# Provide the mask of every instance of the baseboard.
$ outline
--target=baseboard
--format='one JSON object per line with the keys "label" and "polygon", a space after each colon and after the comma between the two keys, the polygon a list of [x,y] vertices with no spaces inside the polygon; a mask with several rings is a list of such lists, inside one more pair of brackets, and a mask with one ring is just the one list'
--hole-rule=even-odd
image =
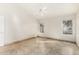
{"label": "baseboard", "polygon": [[26,40],[28,40],[34,38],[44,38],[52,40],[55,40],[67,42],[76,44],[76,42],[64,40],[60,39],[62,40],[59,39],[46,36],[36,35],[31,35],[33,36],[25,37],[25,39],[21,39],[21,40],[8,43],[4,45],[0,45],[3,46],[8,45],[20,42]]}
{"label": "baseboard", "polygon": [[36,36],[39,38],[44,38],[52,40],[62,41],[72,43],[76,44],[76,42],[72,41],[70,41],[59,39],[54,38],[45,36]]}
{"label": "baseboard", "polygon": [[28,36],[30,37],[26,37],[23,39],[18,40],[10,42],[4,44],[4,46],[16,43],[26,40],[31,39],[36,37],[34,36]]}

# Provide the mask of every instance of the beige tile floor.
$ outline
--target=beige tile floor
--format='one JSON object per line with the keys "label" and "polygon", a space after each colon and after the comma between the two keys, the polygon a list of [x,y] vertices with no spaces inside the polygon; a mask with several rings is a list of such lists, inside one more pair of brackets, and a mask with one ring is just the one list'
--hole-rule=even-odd
{"label": "beige tile floor", "polygon": [[3,47],[0,47],[0,54],[3,55],[75,55],[79,54],[79,47],[77,47],[75,43],[73,43],[62,41],[55,40],[46,38],[36,37],[38,38],[33,38],[26,40],[22,41],[7,45]]}

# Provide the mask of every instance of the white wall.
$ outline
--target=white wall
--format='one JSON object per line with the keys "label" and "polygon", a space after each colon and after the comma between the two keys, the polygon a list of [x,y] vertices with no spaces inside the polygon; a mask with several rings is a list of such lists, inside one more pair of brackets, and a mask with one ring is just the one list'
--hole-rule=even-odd
{"label": "white wall", "polygon": [[[40,20],[45,26],[45,30],[44,28],[45,32],[44,36],[48,36],[49,37],[58,39],[62,40],[73,41],[77,40],[75,38],[75,19],[76,21],[75,16],[77,15],[73,14],[71,15],[67,15],[55,17],[47,18],[49,19],[44,19]],[[71,35],[64,35],[63,32],[63,20],[72,20],[73,24],[73,34]]]}
{"label": "white wall", "polygon": [[10,41],[15,38],[13,26],[12,24],[13,24],[11,20],[12,16],[11,18],[11,14],[13,14],[15,9],[17,8],[12,4],[8,5],[10,4],[0,4],[0,17],[3,16],[4,17],[3,21],[4,19],[4,39],[1,40],[4,40],[3,46],[6,42],[6,41]]}
{"label": "white wall", "polygon": [[[38,23],[35,19],[31,18],[28,16],[26,16],[28,15],[20,12],[18,13],[16,13],[12,15],[8,15],[6,18],[6,21],[9,21],[7,23],[7,27],[8,31],[5,32],[7,32],[6,37],[7,37],[5,41],[5,44],[8,44],[13,42],[22,40],[30,37],[34,37],[36,35],[41,34],[39,32]],[[66,16],[61,16],[53,18],[51,18],[40,20],[40,22],[42,22],[45,26],[45,30],[44,28],[45,31],[44,36],[46,36],[58,39],[71,41],[75,41],[75,15],[68,15]],[[73,35],[64,35],[62,34],[63,32],[62,33],[63,29],[62,23],[63,19],[68,19],[68,20],[72,19],[73,21]]]}
{"label": "white wall", "polygon": [[[0,16],[4,16],[5,24],[5,39],[4,40],[5,44],[8,44],[13,42],[18,41],[25,39],[29,37],[35,36],[39,34],[40,34],[39,29],[38,25],[39,27],[39,25],[36,18],[32,16],[34,15],[32,13],[32,15],[28,13],[31,13],[26,10],[20,7],[16,4],[0,4]],[[58,39],[66,40],[71,41],[75,41],[74,37],[75,39],[75,14],[71,15],[68,15],[55,17],[51,17],[47,18],[47,17],[43,19],[39,19],[41,23],[42,22],[45,26],[45,30],[44,28],[45,32],[45,36],[47,36]],[[73,35],[63,35],[62,32],[63,28],[62,23],[63,18],[64,19],[68,18],[66,19],[72,19],[73,21]]]}
{"label": "white wall", "polygon": [[4,44],[4,33],[5,35],[4,30],[4,24],[5,24],[4,20],[4,16],[0,16],[0,46],[3,46]]}
{"label": "white wall", "polygon": [[[0,12],[2,16],[3,15],[4,16],[5,24],[5,39],[4,40],[5,44],[13,43],[13,42],[22,40],[26,39],[30,37],[34,37],[38,32],[38,28],[37,25],[38,27],[36,20],[34,19],[30,16],[28,16],[30,15],[21,8],[17,6],[19,5],[14,5],[2,4],[4,5],[0,5],[1,10],[0,11],[1,11],[3,12]],[[7,8],[8,6],[8,10]],[[3,6],[3,7],[2,8],[2,6]],[[11,8],[13,9],[10,9]],[[3,8],[3,11],[2,10]]]}
{"label": "white wall", "polygon": [[76,42],[79,47],[79,13],[78,11],[76,18]]}
{"label": "white wall", "polygon": [[20,15],[22,16],[16,15],[10,16],[9,14],[9,17],[5,20],[7,21],[6,26],[7,30],[6,33],[7,31],[6,35],[7,39],[6,37],[5,43],[7,44],[11,43],[15,41],[19,41],[24,39],[28,39],[27,38],[35,36],[36,33],[38,33],[37,29],[37,25],[35,21],[35,20],[29,18],[26,16],[25,18],[23,14]]}

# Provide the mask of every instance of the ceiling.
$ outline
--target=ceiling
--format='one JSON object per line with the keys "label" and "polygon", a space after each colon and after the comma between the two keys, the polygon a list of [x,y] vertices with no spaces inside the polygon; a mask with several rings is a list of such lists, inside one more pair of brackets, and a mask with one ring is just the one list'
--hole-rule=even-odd
{"label": "ceiling", "polygon": [[28,3],[26,4],[19,4],[20,7],[26,10],[26,12],[27,12],[33,16],[34,17],[40,19],[40,18],[53,17],[61,15],[70,14],[77,13],[79,9],[79,4],[75,3],[74,4],[68,3]]}
{"label": "ceiling", "polygon": [[33,19],[37,18],[35,19],[41,19],[49,17],[53,17],[63,15],[67,14],[65,15],[70,14],[77,13],[79,10],[79,4],[75,3],[76,4],[70,3],[17,3],[13,4],[11,3],[9,4],[0,4],[0,14],[3,13],[11,13],[11,14],[15,12],[17,9],[17,13],[19,10],[19,12],[23,11],[21,12],[26,14],[24,15],[28,14],[29,16],[35,18]]}

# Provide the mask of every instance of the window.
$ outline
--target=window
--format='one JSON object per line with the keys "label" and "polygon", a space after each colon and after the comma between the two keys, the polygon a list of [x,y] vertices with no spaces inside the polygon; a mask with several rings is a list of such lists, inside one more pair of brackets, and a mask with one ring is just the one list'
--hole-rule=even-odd
{"label": "window", "polygon": [[72,20],[63,20],[63,34],[72,34]]}
{"label": "window", "polygon": [[43,33],[44,33],[44,25],[42,24],[40,24],[40,32]]}

